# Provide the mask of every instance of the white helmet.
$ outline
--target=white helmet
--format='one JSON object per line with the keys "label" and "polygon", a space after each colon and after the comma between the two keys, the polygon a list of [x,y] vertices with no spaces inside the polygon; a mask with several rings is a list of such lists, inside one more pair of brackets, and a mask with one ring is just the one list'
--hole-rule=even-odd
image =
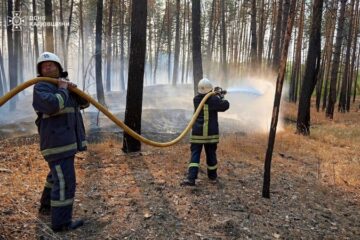
{"label": "white helmet", "polygon": [[206,94],[211,91],[212,91],[213,87],[211,83],[207,78],[204,78],[200,80],[198,84],[198,92],[201,94]]}
{"label": "white helmet", "polygon": [[43,52],[39,57],[37,61],[37,71],[39,75],[40,73],[40,64],[47,61],[51,61],[57,63],[59,67],[59,71],[61,72],[63,71],[61,62],[59,57],[53,53],[49,52]]}

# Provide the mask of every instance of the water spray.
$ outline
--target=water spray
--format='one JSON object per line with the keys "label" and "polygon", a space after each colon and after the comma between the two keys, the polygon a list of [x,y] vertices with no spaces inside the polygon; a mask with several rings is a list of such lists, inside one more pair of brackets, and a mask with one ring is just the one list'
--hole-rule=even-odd
{"label": "water spray", "polygon": [[260,91],[259,90],[252,87],[234,87],[227,90],[228,93],[242,93],[256,96],[259,97],[257,96],[262,96],[264,93]]}

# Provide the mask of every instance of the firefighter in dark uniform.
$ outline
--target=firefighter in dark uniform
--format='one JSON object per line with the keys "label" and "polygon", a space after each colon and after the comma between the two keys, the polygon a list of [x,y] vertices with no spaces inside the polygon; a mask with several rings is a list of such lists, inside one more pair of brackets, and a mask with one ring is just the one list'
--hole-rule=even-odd
{"label": "firefighter in dark uniform", "polygon": [[84,224],[83,220],[72,221],[72,214],[76,185],[76,181],[74,163],[75,153],[86,150],[85,131],[83,122],[80,110],[89,106],[88,102],[80,97],[69,91],[67,87],[77,87],[66,79],[67,73],[63,71],[60,59],[55,54],[48,52],[44,52],[39,58],[37,64],[37,71],[39,76],[44,77],[50,77],[59,79],[57,85],[47,82],[39,82],[34,86],[33,97],[33,107],[38,116],[36,123],[40,137],[40,149],[43,156],[49,165],[50,171],[47,177],[41,200],[41,204],[39,212],[43,214],[51,214],[51,218],[52,228],[54,232],[76,229]]}
{"label": "firefighter in dark uniform", "polygon": [[[181,185],[194,186],[198,173],[200,161],[200,157],[203,145],[205,149],[207,166],[207,172],[209,180],[216,182],[217,178],[217,159],[216,155],[217,145],[219,141],[218,112],[225,112],[229,107],[229,102],[224,99],[224,95],[219,93],[219,94],[212,96],[207,100],[194,125],[193,126],[190,138],[191,148],[191,159],[188,168],[188,175]],[[213,87],[211,83],[208,79],[204,78],[198,83],[198,95],[195,96],[193,100],[195,111],[206,94],[212,91]]]}

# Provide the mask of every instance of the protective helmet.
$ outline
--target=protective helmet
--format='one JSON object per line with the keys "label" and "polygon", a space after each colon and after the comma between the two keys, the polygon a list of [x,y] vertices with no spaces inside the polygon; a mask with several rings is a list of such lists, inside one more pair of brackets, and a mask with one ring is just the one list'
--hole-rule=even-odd
{"label": "protective helmet", "polygon": [[206,94],[211,91],[212,91],[213,87],[211,83],[207,78],[204,78],[200,80],[198,84],[198,92],[201,94]]}
{"label": "protective helmet", "polygon": [[48,61],[56,62],[59,68],[60,73],[64,71],[63,70],[61,62],[59,57],[53,53],[49,52],[43,52],[39,57],[37,61],[37,72],[40,76],[40,67],[41,63]]}

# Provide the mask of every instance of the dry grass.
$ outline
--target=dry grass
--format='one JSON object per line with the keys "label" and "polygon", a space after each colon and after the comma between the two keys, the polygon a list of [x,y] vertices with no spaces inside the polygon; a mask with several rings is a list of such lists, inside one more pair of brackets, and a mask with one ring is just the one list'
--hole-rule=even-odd
{"label": "dry grass", "polygon": [[[278,133],[273,156],[272,173],[271,200],[261,199],[262,172],[267,142],[267,134],[234,134],[222,136],[218,149],[220,184],[216,186],[207,183],[205,166],[203,159],[197,188],[189,189],[178,186],[185,174],[190,153],[188,144],[179,144],[169,148],[161,149],[144,146],[141,154],[125,155],[121,152],[121,144],[113,140],[90,145],[88,152],[77,155],[76,166],[78,184],[74,216],[84,216],[87,220],[87,224],[79,230],[63,234],[55,234],[48,228],[49,220],[37,214],[38,202],[48,168],[39,152],[37,142],[24,145],[11,141],[2,141],[0,148],[0,202],[0,239],[62,239],[226,239],[261,238],[352,239],[360,234],[360,153],[359,149],[360,133],[359,112],[353,111],[344,115],[336,113],[333,121],[326,120],[323,113],[312,112],[313,125],[310,138],[295,134],[295,127],[293,123],[284,125],[284,132]],[[296,106],[292,104],[283,104],[285,116],[290,119],[296,119]]]}
{"label": "dry grass", "polygon": [[[290,155],[292,151],[296,155],[300,155],[303,160],[309,159],[313,162],[317,162],[318,166],[318,177],[320,181],[342,186],[350,186],[359,188],[360,184],[359,171],[360,173],[360,121],[359,117],[360,113],[357,109],[358,101],[349,113],[343,114],[336,112],[332,121],[326,118],[324,112],[317,112],[313,108],[311,112],[311,123],[312,121],[311,134],[308,138],[294,134],[295,130],[295,125],[287,125],[285,131],[279,135],[278,141],[278,145],[287,145],[289,148],[286,153]],[[295,117],[297,113],[295,104],[287,104],[284,106],[287,116]]]}

